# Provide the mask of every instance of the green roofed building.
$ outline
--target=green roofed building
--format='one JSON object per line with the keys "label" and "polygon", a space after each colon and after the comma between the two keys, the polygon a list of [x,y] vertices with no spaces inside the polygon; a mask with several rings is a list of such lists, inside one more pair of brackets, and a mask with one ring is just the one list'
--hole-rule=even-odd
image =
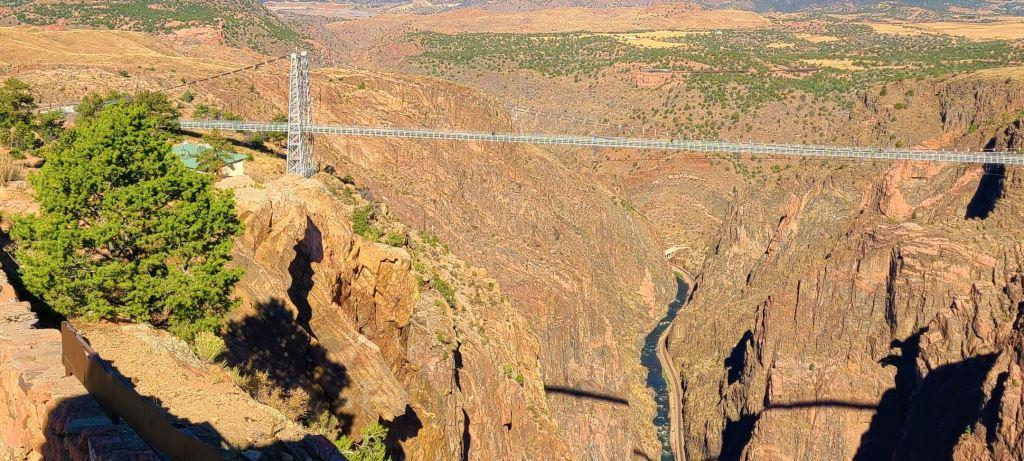
{"label": "green roofed building", "polygon": [[[177,155],[188,168],[195,170],[199,168],[200,155],[214,148],[208,144],[202,143],[183,142],[174,145],[172,148],[173,153]],[[248,157],[244,154],[219,151],[218,156],[224,166],[221,170],[221,174],[228,177],[244,175],[244,160]]]}

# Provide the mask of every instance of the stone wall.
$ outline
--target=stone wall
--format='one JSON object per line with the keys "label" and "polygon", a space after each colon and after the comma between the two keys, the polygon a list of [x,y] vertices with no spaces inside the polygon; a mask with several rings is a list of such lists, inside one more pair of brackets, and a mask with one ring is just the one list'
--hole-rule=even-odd
{"label": "stone wall", "polygon": [[0,461],[21,460],[155,460],[159,459],[126,424],[113,424],[74,376],[65,376],[61,358],[61,346],[59,330],[36,328],[37,318],[27,303],[18,301],[5,276],[0,271]]}
{"label": "stone wall", "polygon": [[642,69],[634,72],[634,83],[637,88],[655,88],[664,85],[673,79],[674,73],[670,71],[654,71],[647,69]]}

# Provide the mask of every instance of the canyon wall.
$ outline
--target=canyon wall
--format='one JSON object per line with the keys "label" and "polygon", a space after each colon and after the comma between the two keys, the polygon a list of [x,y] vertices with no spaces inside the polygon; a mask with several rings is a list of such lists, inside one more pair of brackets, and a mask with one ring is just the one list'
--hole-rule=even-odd
{"label": "canyon wall", "polygon": [[505,299],[498,284],[482,270],[471,267],[449,254],[440,244],[425,243],[413,234],[406,249],[369,241],[355,234],[349,216],[356,205],[354,188],[324,174],[311,179],[285,176],[260,186],[237,177],[223,184],[233,188],[246,231],[235,245],[235,262],[247,270],[239,288],[244,305],[233,313],[228,334],[234,352],[275,375],[276,384],[290,392],[297,389],[329,400],[329,407],[353,433],[366,424],[382,420],[391,432],[389,441],[398,459],[571,459],[544,395],[537,337],[523,316]]}
{"label": "canyon wall", "polygon": [[1024,212],[1024,177],[1018,169],[900,163],[885,166],[865,164],[854,174],[805,175],[802,183],[765,190],[755,205],[739,200],[727,213],[724,226],[705,262],[691,300],[672,327],[670,346],[684,381],[683,412],[687,454],[694,459],[777,459],[784,456],[817,459],[885,459],[897,453],[921,460],[949,454],[963,434],[1003,430],[999,406],[1015,385],[1005,377],[1020,372],[1014,346],[1020,339],[1015,326],[1021,311],[1021,274],[1024,269],[1024,233],[1019,224]]}
{"label": "canyon wall", "polygon": [[[639,359],[642,339],[667,308],[675,282],[662,256],[662,243],[640,214],[606,190],[552,158],[548,152],[533,147],[500,144],[435,142],[323,137],[317,147],[324,164],[351,174],[404,222],[438,235],[458,257],[484,268],[500,283],[511,304],[537,334],[541,374],[552,416],[575,458],[620,459],[639,453],[657,454],[658,444],[653,426],[654,404]],[[316,116],[325,123],[342,123],[444,126],[476,131],[508,131],[511,124],[493,101],[464,87],[425,79],[401,81],[384,76],[369,78],[326,69],[320,79],[336,82],[320,93],[321,109]]]}
{"label": "canyon wall", "polygon": [[[561,164],[541,149],[492,144],[324,137],[316,141],[322,164],[351,175],[398,218],[446,243],[456,259],[472,263],[494,277],[510,308],[537,337],[512,355],[486,355],[497,362],[479,367],[514,379],[522,372],[524,400],[537,409],[536,424],[511,421],[512,431],[554,423],[552,442],[556,458],[562,444],[569,458],[623,459],[638,451],[653,457],[659,446],[651,421],[656,409],[639,361],[642,338],[665,311],[675,289],[671,272],[661,257],[662,243],[643,218],[615,195]],[[3,53],[40,92],[62,101],[91,90],[160,88],[184,78],[199,78],[217,72],[209,62],[251,61],[249,53],[220,47],[194,47],[120,31],[31,31],[12,29],[11,47]],[[358,123],[373,126],[441,126],[488,131],[508,130],[511,124],[496,102],[464,87],[432,79],[333,69],[314,69],[315,118],[321,123]],[[468,426],[469,446],[483,448],[490,416],[474,417],[471,404],[451,403],[429,426],[418,410],[419,422],[402,420],[407,404],[428,399],[414,395],[425,390],[406,382],[393,361],[407,339],[384,340],[391,334],[408,334],[411,328],[390,327],[417,318],[406,300],[392,321],[374,320],[383,327],[362,325],[366,312],[348,313],[382,353],[365,375],[349,374],[348,390],[380,382],[378,399],[352,397],[338,403],[375,409],[346,423],[358,427],[380,416],[397,418],[396,428],[423,425],[416,438],[429,433],[428,427],[445,427],[427,447],[446,445],[444,453],[461,450],[464,428]],[[196,91],[196,103],[215,105],[258,121],[286,111],[287,100],[282,67],[270,66],[241,76],[217,80]],[[433,347],[439,361],[429,380],[440,395],[459,384],[468,392],[467,365],[454,374],[456,356],[465,364],[472,353],[457,347],[454,331],[465,326],[438,328],[447,345]],[[254,305],[271,304],[257,289],[268,293],[283,287],[276,312],[298,312],[289,305],[294,247],[280,246],[265,263],[265,272],[281,279],[261,286],[258,278],[248,279]],[[129,79],[115,78],[127,53],[138,66]],[[288,390],[303,387],[286,376],[270,376]],[[42,60],[32,51],[41,44],[55,51]],[[385,290],[405,292],[411,282],[404,275],[395,281],[406,287]],[[65,66],[72,62],[80,69],[69,82]],[[491,387],[472,388],[477,400],[491,392]],[[512,416],[496,418],[499,436]],[[311,277],[304,277],[291,292],[303,292]],[[364,350],[370,344],[351,334],[344,340],[361,344]],[[129,43],[133,48],[112,50],[110,43]],[[324,349],[309,348],[308,342],[297,350],[315,354]],[[301,321],[316,324],[307,309]],[[538,366],[534,372],[531,347],[535,347]],[[436,316],[455,317],[438,307]],[[246,169],[255,172],[259,159]],[[326,344],[328,333],[316,335]],[[297,230],[307,226],[297,219]],[[261,276],[255,265],[252,277]]]}
{"label": "canyon wall", "polygon": [[[740,188],[724,214],[720,231],[712,236],[692,297],[672,328],[669,342],[684,384],[683,411],[686,452],[691,459],[773,459],[795,457],[818,459],[886,459],[894,455],[916,459],[946,457],[1007,459],[1021,450],[1014,438],[1019,424],[1019,331],[1024,232],[1019,224],[1024,212],[1024,175],[1017,169],[993,165],[946,165],[915,163],[843,162],[824,163],[800,160],[791,172],[757,186]],[[888,131],[913,133],[924,145],[1020,149],[1020,111],[1024,104],[1019,75],[984,72],[937,82],[900,83],[889,87],[888,95],[865,94],[859,109],[879,121],[880,132],[864,131],[872,141]],[[911,87],[917,92],[906,118],[892,108],[894,101],[906,99]]]}

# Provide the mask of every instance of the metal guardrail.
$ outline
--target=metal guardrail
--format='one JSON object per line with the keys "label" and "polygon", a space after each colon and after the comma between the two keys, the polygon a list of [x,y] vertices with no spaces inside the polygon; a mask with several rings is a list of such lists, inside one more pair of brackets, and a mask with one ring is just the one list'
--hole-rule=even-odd
{"label": "metal guardrail", "polygon": [[[669,140],[610,137],[496,133],[423,129],[381,128],[314,124],[303,127],[304,131],[313,133],[384,138],[400,138],[554,145],[587,147],[625,148],[742,154],[881,160],[911,160],[964,163],[1024,165],[1024,154],[1006,151],[991,152],[935,150],[916,148],[909,149],[761,143],[693,140]],[[218,121],[213,120],[180,120],[180,127],[186,129],[272,132],[287,132],[287,123]]]}
{"label": "metal guardrail", "polygon": [[61,324],[62,359],[67,377],[73,374],[114,421],[123,420],[153,449],[173,460],[186,461],[217,461],[224,460],[219,451],[189,434],[174,427],[167,419],[163,411],[138,394],[126,380],[107,365],[70,324],[66,321]]}

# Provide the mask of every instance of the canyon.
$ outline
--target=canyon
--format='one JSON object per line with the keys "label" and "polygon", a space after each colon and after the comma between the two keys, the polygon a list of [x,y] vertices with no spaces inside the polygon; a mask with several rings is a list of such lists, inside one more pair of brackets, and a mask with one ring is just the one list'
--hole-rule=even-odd
{"label": "canyon", "polygon": [[[860,164],[856,171],[834,172],[805,168],[797,181],[759,191],[757,197],[741,196],[731,205],[699,271],[693,295],[670,332],[670,347],[684,384],[682,430],[689,459],[774,459],[790,455],[819,459],[937,459],[1012,459],[1020,449],[1014,441],[1020,391],[1011,377],[1018,373],[1021,303],[1021,178],[1017,170],[986,166],[943,166],[900,162],[893,164]],[[931,124],[952,133],[991,117],[993,112],[1020,107],[1022,94],[1009,80],[952,82],[937,93],[940,109],[931,118]],[[988,130],[980,143],[1003,143],[1016,122]],[[969,143],[983,135],[973,133],[959,142]]]}
{"label": "canyon", "polygon": [[[1020,440],[1024,288],[1024,177],[1016,167],[839,161],[646,152],[344,137],[317,137],[320,173],[310,179],[285,174],[279,147],[248,151],[247,177],[222,179],[217,187],[232,191],[245,231],[234,244],[233,264],[246,272],[236,291],[241,305],[227,317],[225,366],[265,378],[270,390],[254,397],[295,421],[334,417],[345,435],[378,423],[388,428],[387,446],[395,459],[672,459],[805,459],[1019,459],[1024,453]],[[633,115],[626,104],[659,105],[658,88],[631,89],[613,81],[546,80],[534,74],[469,75],[464,83],[416,74],[401,59],[418,51],[380,38],[398,31],[429,27],[429,17],[388,16],[329,24],[326,29],[346,45],[353,61],[378,66],[375,70],[325,65],[312,70],[317,123],[434,127],[483,132],[587,128],[518,117],[505,104],[555,103],[626,124]],[[742,114],[722,134],[761,140],[886,145],[897,138],[917,147],[1024,149],[1024,70],[1009,67],[887,83],[854,92],[848,105],[793,96]],[[89,91],[153,89],[266,58],[256,51],[135,32],[0,28],[0,56],[40,93],[58,101]],[[279,65],[195,87],[195,102],[178,101],[187,117],[199,103],[222,107],[252,120],[267,120],[287,109],[286,69]],[[535,32],[563,31],[579,22],[609,33],[628,30],[632,20],[705,23],[723,13],[659,6],[617,10],[594,19],[586,9],[569,8],[566,23],[528,22]],[[514,13],[459,10],[446,13],[442,31],[518,30],[525,23]],[[0,188],[0,212],[32,212],[31,190],[16,180]],[[758,28],[768,20],[746,11],[712,28]],[[694,273],[681,289],[676,274]]]}

